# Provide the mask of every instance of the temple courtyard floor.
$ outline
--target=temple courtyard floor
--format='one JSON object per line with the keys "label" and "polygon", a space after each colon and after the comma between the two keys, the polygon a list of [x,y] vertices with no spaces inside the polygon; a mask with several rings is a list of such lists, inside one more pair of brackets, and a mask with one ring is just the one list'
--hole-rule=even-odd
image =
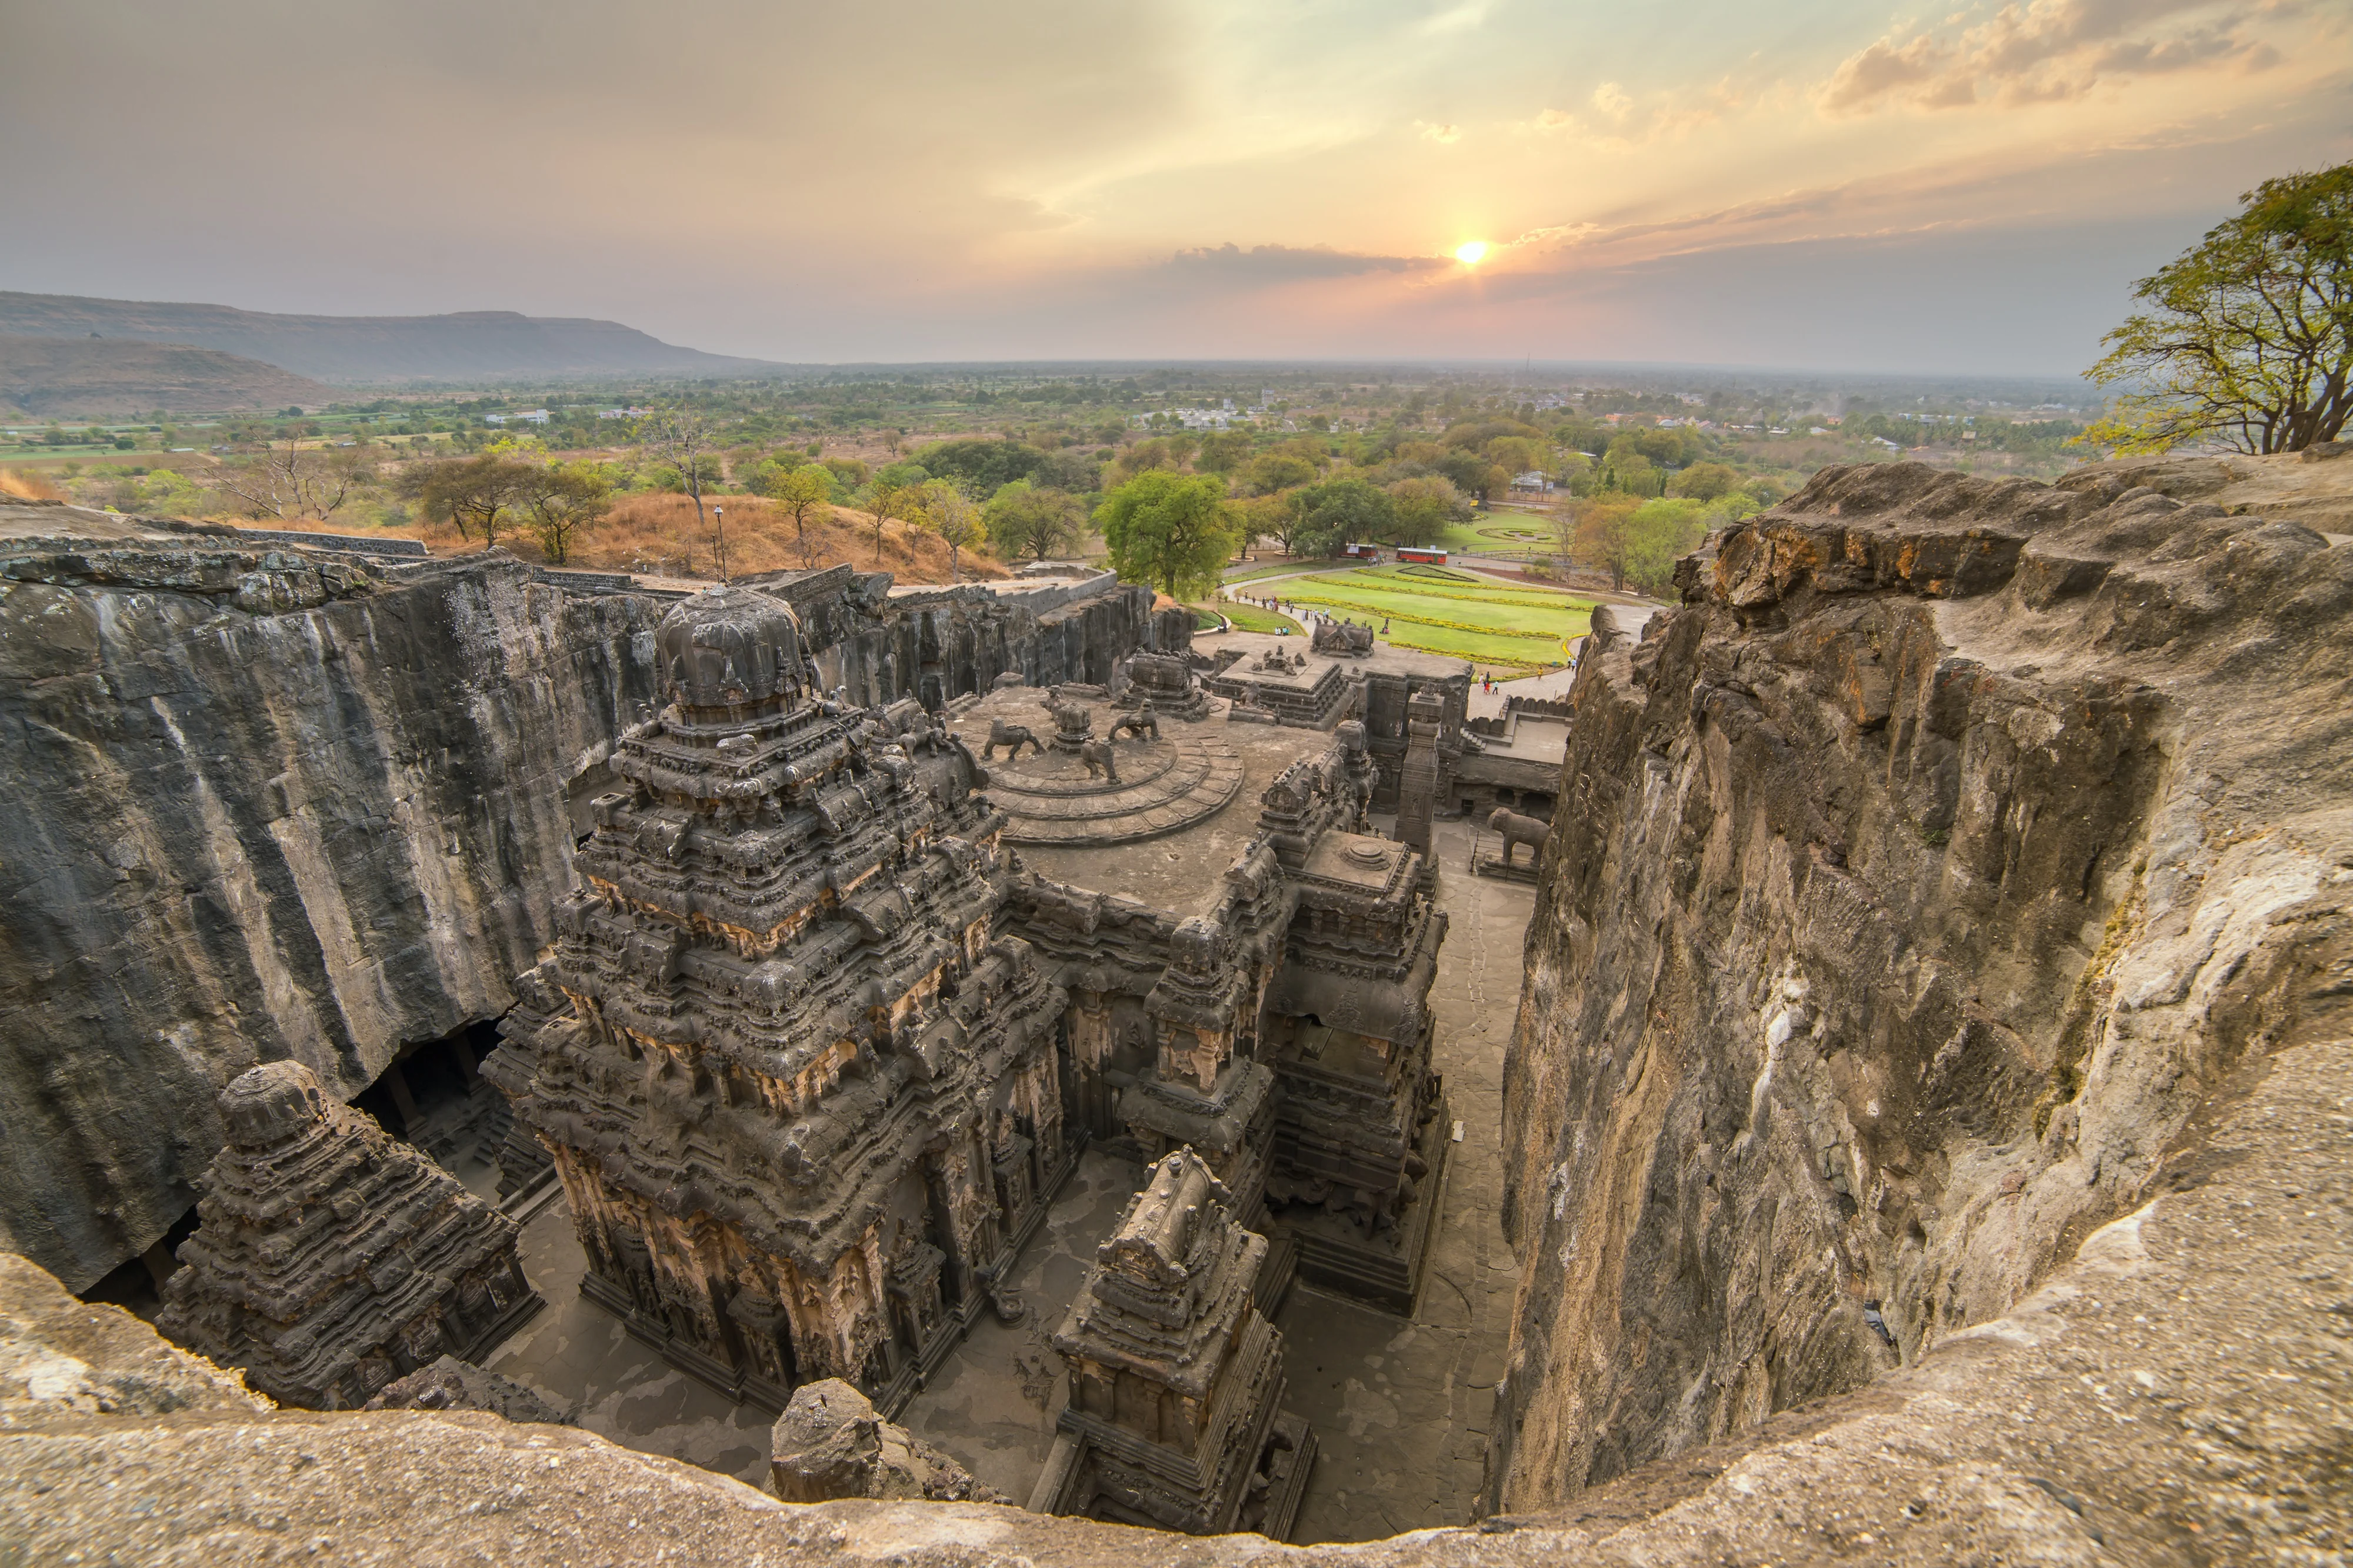
{"label": "temple courtyard floor", "polygon": [[[1434,1052],[1461,1141],[1451,1143],[1439,1196],[1440,1213],[1415,1311],[1400,1318],[1295,1283],[1275,1318],[1286,1340],[1287,1406],[1311,1421],[1321,1446],[1293,1539],[1298,1542],[1368,1540],[1468,1521],[1478,1487],[1495,1385],[1502,1373],[1517,1268],[1501,1233],[1500,1079],[1518,995],[1531,886],[1472,875],[1472,825],[1442,820],[1432,838],[1441,862],[1440,901],[1451,922],[1431,1002],[1439,1025]],[[1141,1166],[1097,1150],[1084,1154],[1019,1260],[1014,1283],[1031,1312],[1010,1327],[985,1314],[898,1419],[1017,1502],[1026,1500],[1050,1453],[1067,1381],[1049,1340],[1076,1296],[1098,1240],[1109,1233],[1143,1179]],[[754,1405],[738,1405],[670,1366],[578,1292],[586,1264],[560,1192],[524,1222],[523,1270],[550,1305],[489,1359],[487,1367],[578,1407],[578,1424],[617,1442],[765,1484],[770,1417]]]}

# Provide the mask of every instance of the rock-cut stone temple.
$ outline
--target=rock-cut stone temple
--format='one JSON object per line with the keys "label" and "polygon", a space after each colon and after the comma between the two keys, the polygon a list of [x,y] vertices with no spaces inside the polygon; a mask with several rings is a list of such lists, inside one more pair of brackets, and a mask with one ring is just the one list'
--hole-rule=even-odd
{"label": "rock-cut stone temple", "polygon": [[626,731],[612,761],[623,786],[593,800],[594,828],[575,858],[580,885],[557,909],[558,939],[538,972],[549,1009],[485,1068],[553,1154],[589,1265],[584,1289],[679,1366],[733,1395],[780,1411],[802,1383],[843,1377],[893,1413],[983,1310],[1019,1313],[997,1281],[1070,1165],[1055,1061],[1066,994],[1043,975],[1021,940],[996,936],[1005,819],[976,791],[982,773],[967,750],[930,725],[913,701],[861,710],[822,691],[794,609],[777,598],[738,587],[707,590],[674,606],[657,632],[666,706]]}
{"label": "rock-cut stone temple", "polygon": [[316,1409],[358,1408],[395,1380],[448,1355],[478,1362],[542,1305],[517,1264],[518,1227],[411,1146],[394,1140],[371,1120],[328,1096],[308,1067],[284,1059],[255,1068],[234,1079],[218,1098],[227,1141],[202,1180],[198,1230],[179,1250],[183,1267],[168,1280],[156,1326],[167,1336],[246,1374],[253,1385],[284,1404]]}

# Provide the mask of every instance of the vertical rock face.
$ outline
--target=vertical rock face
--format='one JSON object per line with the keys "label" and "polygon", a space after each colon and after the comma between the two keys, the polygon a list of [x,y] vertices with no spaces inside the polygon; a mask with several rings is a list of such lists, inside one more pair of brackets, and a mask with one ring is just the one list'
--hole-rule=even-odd
{"label": "vertical rock face", "polygon": [[296,553],[182,542],[154,547],[0,544],[0,779],[11,818],[0,856],[11,893],[0,906],[0,1226],[22,1250],[80,1288],[154,1242],[195,1200],[195,1180],[224,1141],[214,1099],[228,1080],[264,1059],[301,1060],[338,1100],[366,1088],[406,1042],[434,1039],[508,1005],[508,980],[550,940],[546,910],[568,880],[572,833],[565,788],[652,691],[650,634],[659,608],[639,598],[571,598],[506,560],[426,566],[392,582]]}
{"label": "vertical rock face", "polygon": [[976,792],[980,769],[910,702],[860,710],[823,698],[798,618],[784,600],[740,587],[697,594],[669,612],[657,636],[667,706],[625,733],[614,763],[623,785],[592,802],[596,827],[577,855],[582,881],[554,913],[560,937],[540,973],[566,1004],[511,1037],[486,1070],[554,1154],[590,1268],[583,1289],[684,1369],[734,1395],[782,1410],[798,1384],[831,1376],[857,1381],[893,1410],[977,1316],[1023,1227],[1035,1223],[1069,1161],[1054,1050],[1065,994],[1042,975],[1025,943],[992,934],[1003,894],[1002,819]]}
{"label": "vertical rock face", "polygon": [[219,1102],[229,1142],[205,1176],[199,1230],[179,1249],[184,1267],[167,1282],[159,1331],[218,1363],[244,1368],[251,1384],[282,1403],[315,1409],[356,1408],[396,1379],[448,1355],[478,1361],[542,1304],[524,1280],[516,1256],[518,1228],[414,1149],[392,1140],[373,1121],[324,1095],[316,1076],[298,1062],[280,1061],[250,1069],[224,1090]]}
{"label": "vertical rock face", "polygon": [[1282,1338],[1251,1303],[1269,1243],[1237,1222],[1229,1192],[1188,1147],[1162,1159],[1108,1239],[1053,1343],[1070,1366],[1071,1397],[1060,1422],[1070,1441],[1049,1468],[1050,1510],[1208,1535],[1254,1529],[1279,1539],[1288,1531],[1315,1447],[1304,1422],[1278,1410],[1285,1389]]}
{"label": "vertical rock face", "polygon": [[1505,1083],[1510,1228],[1525,1273],[1491,1460],[1491,1504],[1540,1508],[1659,1455],[1754,1426],[1771,1412],[1872,1379],[1963,1325],[2005,1312],[2092,1227],[2142,1203],[2205,1095],[2292,1023],[2329,963],[2343,964],[2353,726],[2343,683],[2353,670],[2353,552],[2285,518],[2234,515],[2232,495],[2263,464],[2200,460],[2087,469],[2058,486],[1984,482],[1908,465],[1826,471],[1786,505],[1731,528],[1683,566],[1683,603],[1631,640],[1598,614],[1573,695],[1575,716]]}

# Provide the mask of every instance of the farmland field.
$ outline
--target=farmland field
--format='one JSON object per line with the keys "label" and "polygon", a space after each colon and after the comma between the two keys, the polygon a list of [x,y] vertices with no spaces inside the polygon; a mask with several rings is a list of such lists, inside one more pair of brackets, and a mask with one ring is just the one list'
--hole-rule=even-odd
{"label": "farmland field", "polygon": [[1470,659],[1475,664],[1528,669],[1565,662],[1567,641],[1586,634],[1593,602],[1574,595],[1440,568],[1386,566],[1318,574],[1273,585],[1283,598],[1333,616],[1389,626],[1383,639],[1397,646]]}

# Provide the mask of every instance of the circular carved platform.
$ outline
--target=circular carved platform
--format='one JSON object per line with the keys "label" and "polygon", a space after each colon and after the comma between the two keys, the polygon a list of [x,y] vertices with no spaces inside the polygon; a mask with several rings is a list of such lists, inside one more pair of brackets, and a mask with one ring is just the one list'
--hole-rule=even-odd
{"label": "circular carved platform", "polygon": [[1119,783],[1091,776],[1080,760],[1053,752],[986,763],[990,778],[986,794],[1011,818],[1003,837],[1010,844],[1077,847],[1118,845],[1179,830],[1215,814],[1238,794],[1245,773],[1239,755],[1220,739],[1188,734],[1181,738],[1114,743]]}

